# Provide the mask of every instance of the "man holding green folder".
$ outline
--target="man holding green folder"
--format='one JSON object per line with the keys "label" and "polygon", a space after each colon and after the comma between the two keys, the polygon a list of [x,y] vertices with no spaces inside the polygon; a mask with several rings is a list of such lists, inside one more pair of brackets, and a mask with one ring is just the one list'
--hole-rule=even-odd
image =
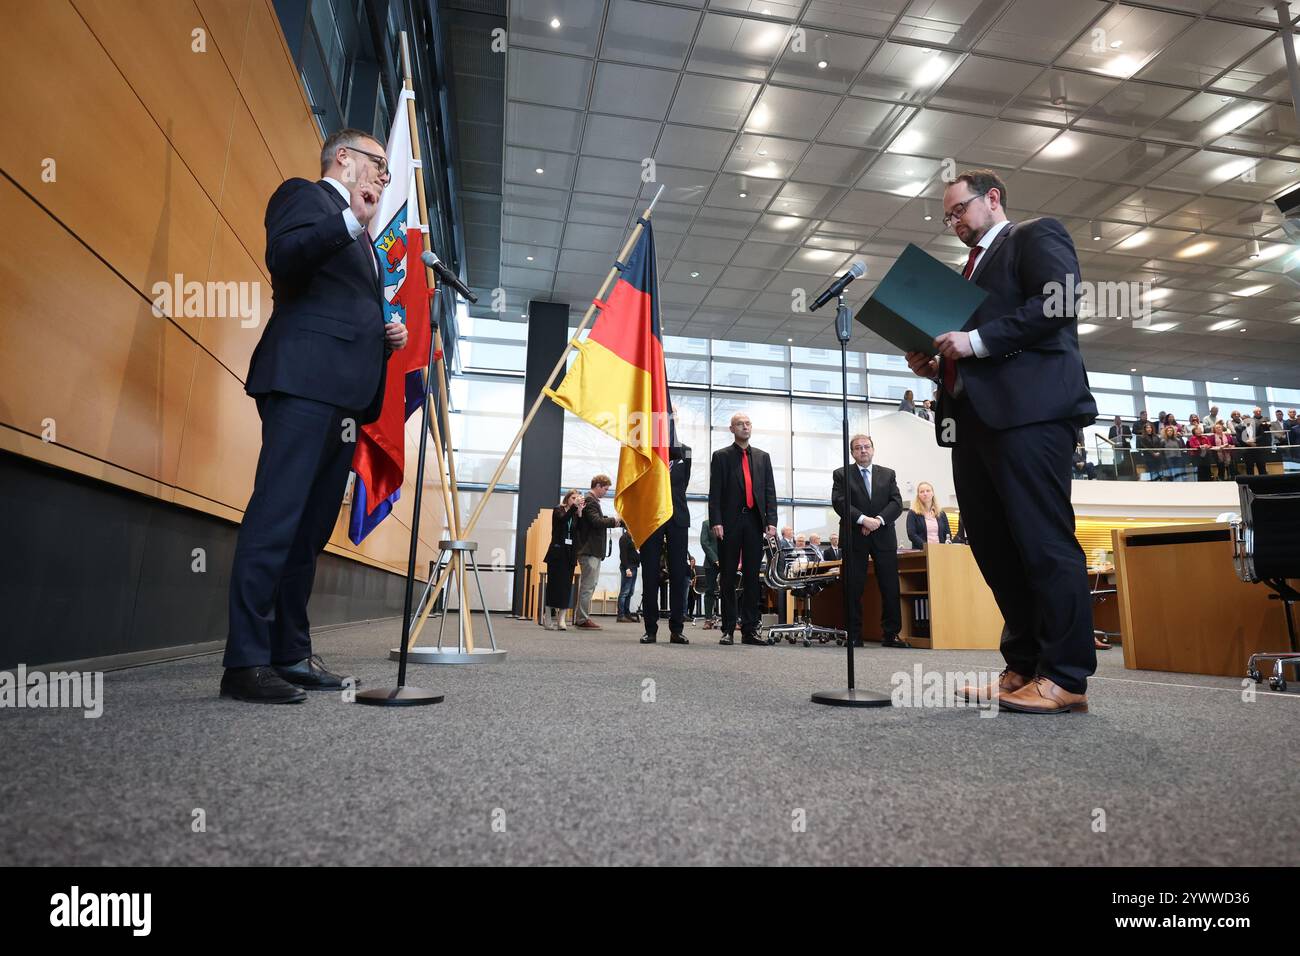
{"label": "man holding green folder", "polygon": [[1059,307],[1062,290],[1082,290],[1077,254],[1065,226],[1050,217],[1012,223],[1006,215],[1007,187],[993,170],[975,170],[960,174],[944,193],[944,221],[970,250],[963,276],[987,294],[961,329],[936,336],[931,350],[906,353],[913,372],[939,382],[936,433],[940,445],[951,446],[954,482],[970,547],[1005,619],[1001,648],[1007,665],[995,688],[964,688],[968,700],[976,693],[997,695],[1000,708],[1036,714],[1058,714],[1087,710],[1086,680],[1097,668],[1086,560],[1075,536],[1071,492],[1071,466],[1077,428],[1094,421],[1098,410],[1090,393],[1077,335],[1076,300]]}

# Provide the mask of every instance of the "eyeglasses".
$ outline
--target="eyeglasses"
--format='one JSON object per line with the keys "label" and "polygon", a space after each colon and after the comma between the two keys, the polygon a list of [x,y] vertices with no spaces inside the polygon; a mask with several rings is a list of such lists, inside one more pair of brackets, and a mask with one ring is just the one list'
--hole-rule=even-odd
{"label": "eyeglasses", "polygon": [[373,162],[380,176],[384,177],[388,175],[388,164],[384,156],[371,153],[352,146],[344,146],[344,148],[360,153],[370,158]]}
{"label": "eyeglasses", "polygon": [[957,203],[949,213],[945,214],[942,220],[943,227],[947,228],[963,216],[966,210],[972,202],[987,195],[987,192],[980,192],[965,201]]}

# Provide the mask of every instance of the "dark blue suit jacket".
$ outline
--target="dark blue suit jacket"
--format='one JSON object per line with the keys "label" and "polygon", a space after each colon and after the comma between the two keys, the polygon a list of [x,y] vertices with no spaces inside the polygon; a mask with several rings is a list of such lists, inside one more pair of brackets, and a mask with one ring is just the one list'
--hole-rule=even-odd
{"label": "dark blue suit jacket", "polygon": [[[960,359],[958,366],[966,397],[981,421],[994,430],[1004,430],[1038,422],[1065,420],[1080,426],[1094,422],[1097,413],[1078,343],[1076,307],[1057,309],[1055,317],[1044,314],[1051,283],[1060,283],[1059,302],[1068,287],[1077,290],[1082,276],[1072,240],[1061,222],[1051,218],[1038,218],[1005,226],[981,259],[970,280],[989,294],[961,331],[978,330],[989,357]],[[946,390],[940,387],[935,431],[940,445],[946,445],[943,423],[952,415]],[[1073,282],[1067,285],[1066,274],[1074,275]]]}
{"label": "dark blue suit jacket", "polygon": [[296,178],[285,181],[269,200],[265,220],[267,235],[266,262],[272,277],[274,308],[252,358],[244,390],[253,397],[276,391],[327,403],[358,413],[359,425],[376,420],[383,400],[386,348],[382,291],[372,244],[365,233],[353,240],[341,214],[348,204],[329,183]]}

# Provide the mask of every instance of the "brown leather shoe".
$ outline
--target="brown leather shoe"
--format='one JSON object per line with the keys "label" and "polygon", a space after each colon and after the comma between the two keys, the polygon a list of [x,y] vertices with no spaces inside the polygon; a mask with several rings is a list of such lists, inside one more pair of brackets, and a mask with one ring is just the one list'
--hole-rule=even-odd
{"label": "brown leather shoe", "polygon": [[588,619],[580,622],[575,625],[577,628],[584,629],[602,629],[601,625],[595,623],[594,621]]}
{"label": "brown leather shoe", "polygon": [[1000,673],[996,689],[992,686],[991,682],[978,687],[970,685],[957,689],[955,693],[958,698],[967,700],[968,702],[989,703],[994,699],[1017,691],[1030,683],[1029,679],[1007,668]]}
{"label": "brown leather shoe", "polygon": [[1088,713],[1088,701],[1086,695],[1069,692],[1045,677],[1039,676],[1016,692],[1001,695],[998,700],[998,706],[1003,709],[1026,713],[1041,714],[1060,714],[1072,712]]}

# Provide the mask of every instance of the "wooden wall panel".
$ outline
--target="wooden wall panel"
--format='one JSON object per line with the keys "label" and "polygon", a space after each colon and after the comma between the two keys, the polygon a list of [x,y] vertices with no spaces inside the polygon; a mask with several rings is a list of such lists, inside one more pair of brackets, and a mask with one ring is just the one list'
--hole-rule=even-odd
{"label": "wooden wall panel", "polygon": [[[29,191],[140,290],[147,293],[154,282],[181,272],[187,279],[205,279],[217,211],[75,9],[65,0],[39,5],[40,16],[31,15],[31,6],[5,17],[0,44],[0,127],[11,132],[0,138],[0,167]],[[43,184],[41,161],[48,156],[57,161],[57,181]]]}
{"label": "wooden wall panel", "polygon": [[230,139],[230,158],[219,205],[221,213],[247,251],[252,260],[269,281],[269,274],[265,265],[265,212],[268,201],[283,180],[267,148],[262,133],[242,100],[237,106]]}
{"label": "wooden wall panel", "polygon": [[[297,78],[297,74],[268,0],[253,0],[243,60],[238,85],[251,113],[263,135],[283,178],[299,176],[315,180],[320,175],[319,152],[323,141]],[[287,77],[293,77],[293,84],[286,83]]]}
{"label": "wooden wall panel", "polygon": [[240,74],[252,0],[195,0],[198,10],[209,33],[209,38],[214,42],[232,77],[237,78]]}
{"label": "wooden wall panel", "polygon": [[[166,483],[175,483],[179,446],[197,346],[165,318],[154,316],[150,303],[124,283],[7,180],[0,180],[0,208],[6,209],[6,228],[0,231],[0,287],[6,291],[4,345],[0,352],[0,380],[5,383],[0,419],[31,434],[41,434],[43,418],[54,418],[58,443]],[[74,280],[57,282],[44,270],[32,267],[34,261],[46,262]],[[33,260],[31,249],[41,249],[39,260]]]}
{"label": "wooden wall panel", "polygon": [[244,283],[250,297],[256,292],[260,310],[256,326],[244,327],[239,315],[204,317],[198,336],[199,343],[210,351],[242,381],[246,378],[251,356],[270,318],[273,302],[270,282],[257,266],[224,218],[219,217],[209,273],[210,281]]}
{"label": "wooden wall panel", "polygon": [[[249,359],[271,315],[271,291],[263,260],[265,204],[277,185],[291,175],[316,179],[321,138],[269,0],[50,0],[38,5],[0,0],[1,124],[18,134],[0,139],[0,166],[36,198],[34,202],[8,183],[0,182],[0,203],[13,211],[0,244],[0,286],[7,295],[0,317],[6,347],[0,352],[0,424],[9,425],[3,447],[156,497],[238,521],[251,489],[261,435],[254,402],[242,392]],[[155,282],[172,282],[178,272],[184,281],[258,283],[262,309],[258,327],[242,329],[238,315],[154,315],[149,306]],[[330,550],[401,572],[406,566],[414,488],[408,480],[396,513],[357,548],[346,537],[348,509],[342,509]],[[440,492],[435,482],[426,487],[419,559],[422,566],[433,557],[444,528]],[[23,436],[39,433],[43,418],[55,418],[60,445],[52,446]],[[192,29],[208,30],[208,52],[191,52]],[[40,181],[45,157],[58,161],[56,182]],[[408,475],[414,475],[417,448],[410,440]],[[49,64],[60,64],[56,82]]]}
{"label": "wooden wall panel", "polygon": [[202,353],[196,367],[181,453],[177,481],[180,486],[201,496],[243,510],[251,493],[260,443],[260,421],[254,400],[244,393],[242,382],[206,353]]}
{"label": "wooden wall panel", "polygon": [[194,52],[192,30],[206,27],[197,8],[188,0],[72,0],[76,8],[140,100],[214,203],[219,195],[237,92],[233,76],[213,44],[208,44],[205,52]]}

